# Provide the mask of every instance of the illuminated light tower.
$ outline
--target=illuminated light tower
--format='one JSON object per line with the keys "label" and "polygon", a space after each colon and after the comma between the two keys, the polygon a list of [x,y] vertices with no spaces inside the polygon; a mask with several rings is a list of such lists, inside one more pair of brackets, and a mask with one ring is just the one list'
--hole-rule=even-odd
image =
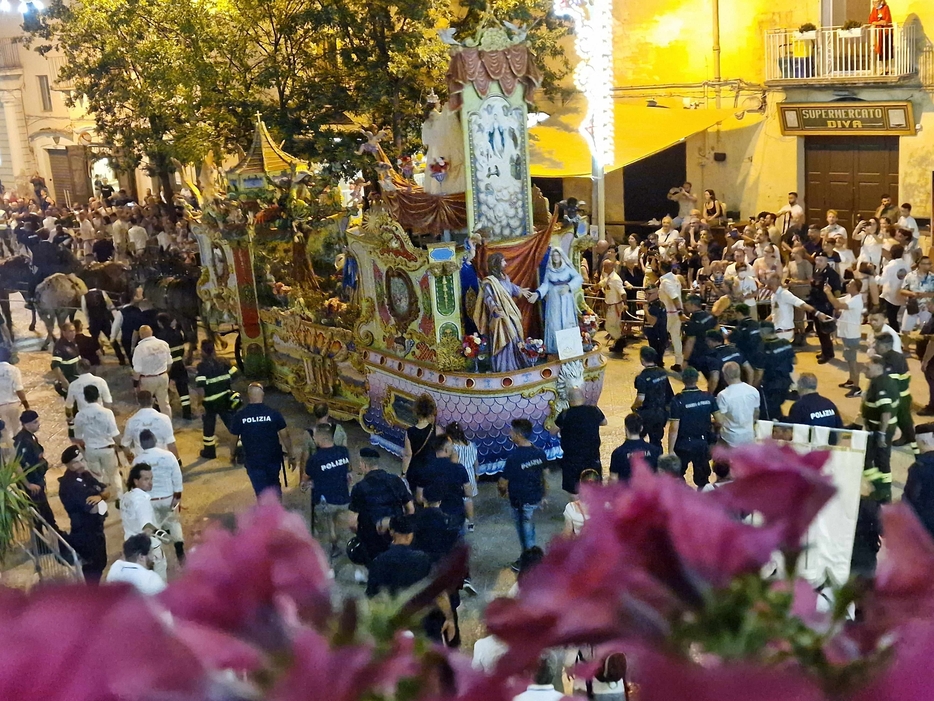
{"label": "illuminated light tower", "polygon": [[556,15],[566,17],[573,21],[575,30],[575,48],[580,58],[574,73],[576,87],[587,98],[587,113],[578,130],[588,143],[592,159],[593,197],[595,218],[601,240],[606,238],[605,175],[606,167],[612,165],[615,157],[614,132],[613,75],[613,33],[612,0],[555,0],[553,8]]}

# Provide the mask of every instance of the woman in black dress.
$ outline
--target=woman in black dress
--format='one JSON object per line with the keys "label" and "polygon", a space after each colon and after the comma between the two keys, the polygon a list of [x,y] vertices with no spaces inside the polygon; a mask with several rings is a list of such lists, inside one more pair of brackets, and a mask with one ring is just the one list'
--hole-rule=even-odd
{"label": "woman in black dress", "polygon": [[436,433],[436,404],[429,394],[422,394],[417,397],[414,403],[413,409],[416,419],[416,424],[407,428],[402,456],[402,473],[405,478],[411,468],[419,468],[428,462],[433,455],[429,447],[432,438]]}

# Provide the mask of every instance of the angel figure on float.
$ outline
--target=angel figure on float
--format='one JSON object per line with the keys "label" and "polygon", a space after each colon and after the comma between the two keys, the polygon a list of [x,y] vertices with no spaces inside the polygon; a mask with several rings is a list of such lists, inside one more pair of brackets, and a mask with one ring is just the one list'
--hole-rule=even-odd
{"label": "angel figure on float", "polygon": [[574,267],[567,255],[559,248],[552,248],[549,254],[547,267],[539,288],[527,296],[529,302],[534,303],[540,299],[544,300],[545,310],[545,349],[548,354],[557,354],[557,331],[579,327],[576,293],[583,285],[583,277]]}
{"label": "angel figure on float", "polygon": [[374,156],[378,154],[380,148],[379,143],[391,136],[390,130],[385,128],[376,130],[374,126],[373,131],[361,130],[368,141],[360,145],[356,152],[358,156],[368,152]]}
{"label": "angel figure on float", "polygon": [[528,367],[529,363],[520,348],[524,335],[521,313],[513,298],[526,297],[530,290],[515,285],[509,278],[506,272],[507,262],[502,253],[493,253],[487,260],[488,275],[481,281],[481,293],[477,298],[474,314],[474,320],[480,333],[487,336],[490,342],[492,371],[497,372],[508,372]]}

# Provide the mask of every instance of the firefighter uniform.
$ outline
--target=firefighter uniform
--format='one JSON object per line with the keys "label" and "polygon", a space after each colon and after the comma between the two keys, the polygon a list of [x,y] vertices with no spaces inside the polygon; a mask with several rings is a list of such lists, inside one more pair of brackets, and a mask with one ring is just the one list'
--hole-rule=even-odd
{"label": "firefighter uniform", "polygon": [[204,391],[203,406],[203,447],[200,456],[211,460],[216,457],[217,439],[215,433],[216,421],[219,416],[229,431],[233,416],[241,403],[239,395],[231,389],[231,379],[237,369],[224,361],[212,356],[205,359],[197,366],[196,385]]}
{"label": "firefighter uniform", "polygon": [[[872,378],[867,389],[863,394],[861,412],[865,429],[870,432],[864,464],[864,477],[872,483],[874,491],[873,495],[879,502],[891,502],[891,484],[892,480],[890,464],[892,441],[897,423],[897,414],[900,401],[900,388],[896,382],[888,373]],[[890,419],[887,425],[883,425],[882,418],[885,413],[890,413]]]}
{"label": "firefighter uniform", "polygon": [[912,401],[910,387],[911,373],[904,355],[891,349],[882,356],[885,364],[885,373],[897,383],[900,395],[896,416],[896,423],[901,433],[900,440],[910,445],[914,454],[918,454],[919,450],[916,442],[914,425],[911,410]]}
{"label": "firefighter uniform", "polygon": [[[58,367],[69,384],[78,377],[78,363],[81,358],[79,349],[76,343],[61,337],[54,343],[51,365],[53,371]],[[74,410],[66,405],[65,412],[69,438],[74,439]],[[67,389],[57,380],[54,384],[55,391],[64,398],[67,396]]]}
{"label": "firefighter uniform", "polygon": [[186,339],[183,333],[176,328],[170,327],[166,328],[159,328],[154,335],[169,345],[172,358],[172,363],[168,371],[169,379],[174,383],[179,396],[182,409],[183,418],[187,420],[192,419],[188,371],[184,363],[185,345]]}

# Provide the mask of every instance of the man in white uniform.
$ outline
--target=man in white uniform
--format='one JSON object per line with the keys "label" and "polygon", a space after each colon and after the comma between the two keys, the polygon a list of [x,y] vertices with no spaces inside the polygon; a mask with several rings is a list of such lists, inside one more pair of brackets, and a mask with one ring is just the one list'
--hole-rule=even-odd
{"label": "man in white uniform", "polygon": [[733,447],[754,442],[755,438],[755,423],[759,417],[760,398],[759,391],[741,380],[741,368],[737,363],[730,361],[723,366],[722,372],[728,386],[717,395],[717,410],[715,417],[720,426],[720,440],[728,446]]}
{"label": "man in white uniform", "polygon": [[[931,317],[931,299],[934,295],[934,275],[931,271],[931,262],[929,256],[924,256],[919,259],[917,269],[907,274],[905,278],[901,294],[908,299],[901,323],[901,333],[908,333],[923,326]],[[915,308],[911,300],[915,300],[918,308]]]}
{"label": "man in white uniform", "polygon": [[76,407],[78,412],[88,406],[84,396],[84,388],[88,386],[95,386],[98,390],[101,401],[106,408],[110,408],[114,402],[106,380],[91,373],[91,366],[88,360],[81,358],[77,364],[78,376],[69,386],[65,401],[66,407],[71,408]]}
{"label": "man in white uniform", "polygon": [[4,448],[11,448],[13,435],[19,430],[21,412],[29,409],[29,404],[25,393],[20,370],[9,362],[11,356],[9,348],[2,346],[0,350],[0,419],[5,423],[0,439]]}
{"label": "man in white uniform", "polygon": [[808,312],[815,312],[814,308],[781,286],[781,278],[776,272],[768,276],[767,285],[772,292],[771,303],[772,307],[771,320],[774,324],[776,336],[783,339],[791,341],[794,335],[794,311],[796,307],[801,308]]}
{"label": "man in white uniform", "polygon": [[167,582],[167,573],[165,557],[162,548],[162,541],[155,535],[157,531],[162,534],[155,526],[156,518],[152,507],[150,494],[153,481],[151,468],[143,462],[132,467],[127,479],[127,491],[120,500],[120,511],[125,540],[143,533],[151,538],[151,556],[153,563],[153,569]]}
{"label": "man in white uniform", "polygon": [[115,561],[111,567],[105,579],[107,584],[122,583],[132,584],[143,595],[157,595],[166,588],[166,583],[153,569],[153,563],[151,555],[151,541],[148,535],[140,534],[132,537],[124,543],[123,552],[123,558]]}
{"label": "man in white uniform", "polygon": [[665,306],[667,318],[667,328],[675,355],[675,363],[672,367],[673,372],[680,372],[683,364],[683,349],[681,335],[681,316],[683,307],[681,297],[682,290],[680,282],[673,272],[671,262],[663,261],[659,264],[662,275],[659,281],[659,298]]}
{"label": "man in white uniform", "polygon": [[172,413],[168,392],[169,381],[167,371],[172,362],[171,351],[168,343],[155,337],[150,326],[144,324],[139,330],[139,342],[134,350],[132,362],[134,379],[138,380],[140,390],[145,390],[151,392],[159,406],[160,411],[171,419]]}
{"label": "man in white uniform", "polygon": [[104,408],[99,402],[100,396],[97,387],[90,385],[84,388],[85,407],[79,411],[74,420],[75,443],[83,446],[88,469],[96,479],[110,486],[118,499],[122,496],[124,490],[123,481],[120,475],[115,440],[120,433],[112,410]]}
{"label": "man in white uniform", "polygon": [[153,486],[150,494],[153,509],[157,522],[155,526],[168,532],[169,538],[174,544],[179,565],[183,564],[185,559],[184,538],[179,518],[178,508],[182,497],[183,485],[181,469],[177,458],[170,452],[157,447],[155,437],[151,431],[144,429],[139,438],[143,450],[134,461],[134,465],[145,464],[150,466],[153,476]]}
{"label": "man in white uniform", "polygon": [[137,393],[137,399],[140,409],[127,421],[121,441],[121,445],[129,460],[134,460],[143,449],[139,443],[139,437],[141,432],[148,429],[155,435],[157,447],[167,450],[179,458],[172,422],[168,417],[152,408],[153,402],[152,394],[144,389]]}

